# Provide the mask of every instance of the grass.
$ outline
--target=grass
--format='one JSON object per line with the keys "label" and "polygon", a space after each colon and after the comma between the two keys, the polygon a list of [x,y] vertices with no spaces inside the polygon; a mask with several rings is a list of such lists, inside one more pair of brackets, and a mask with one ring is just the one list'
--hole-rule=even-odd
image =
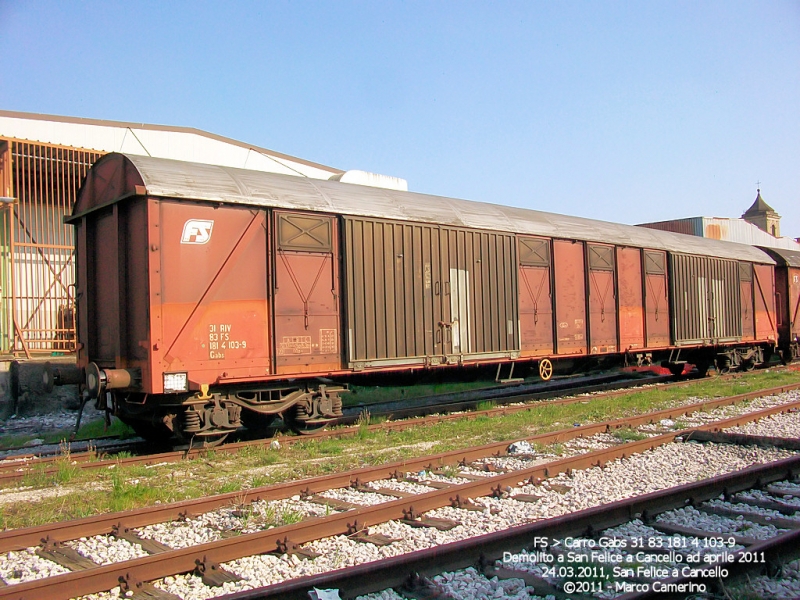
{"label": "grass", "polygon": [[478,380],[469,382],[451,382],[429,383],[407,386],[363,386],[351,385],[349,394],[343,395],[343,405],[348,406],[359,404],[369,404],[405,400],[427,396],[463,392],[497,385],[493,380]]}
{"label": "grass", "polygon": [[[727,380],[704,380],[674,389],[651,388],[611,398],[561,405],[545,402],[535,404],[531,409],[503,416],[466,418],[398,431],[369,431],[367,416],[353,436],[338,439],[302,440],[290,447],[284,444],[279,450],[271,450],[268,445],[245,448],[235,455],[213,451],[205,452],[201,458],[151,468],[118,466],[114,469],[98,471],[81,471],[71,464],[68,454],[58,461],[59,466],[55,473],[45,474],[41,468],[26,476],[23,485],[43,492],[37,497],[0,505],[0,527],[15,528],[63,520],[222,493],[234,492],[281,482],[392,462],[419,456],[499,441],[515,441],[537,434],[587,423],[624,417],[669,407],[689,397],[708,397],[723,396],[800,381],[800,374],[786,371],[763,371]],[[556,444],[536,449],[558,455],[564,447]],[[292,521],[294,515],[274,515],[275,521]],[[53,486],[69,495],[55,497],[50,491]],[[634,433],[618,429],[617,436],[630,437]]]}
{"label": "grass", "polygon": [[641,440],[647,438],[647,435],[637,430],[630,427],[625,427],[614,430],[611,435],[622,443]]}
{"label": "grass", "polygon": [[[107,427],[103,419],[97,419],[82,425],[75,437],[76,440],[85,440],[108,436],[116,436],[123,440],[135,436],[133,430],[118,419],[112,418],[111,426]],[[15,447],[20,447],[31,440],[38,439],[42,440],[44,444],[56,444],[72,437],[72,429],[67,431],[61,430],[36,434],[0,436],[0,450]]]}

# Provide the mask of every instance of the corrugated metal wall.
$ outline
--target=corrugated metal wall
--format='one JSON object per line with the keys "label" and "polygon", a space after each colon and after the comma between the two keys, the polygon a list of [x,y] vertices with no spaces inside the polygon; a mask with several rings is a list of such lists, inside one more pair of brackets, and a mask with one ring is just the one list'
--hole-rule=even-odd
{"label": "corrugated metal wall", "polygon": [[516,280],[516,248],[512,235],[438,227],[427,225],[366,219],[345,219],[343,248],[347,296],[348,359],[351,366],[360,367],[356,363],[377,361],[392,364],[436,363],[439,357],[460,360],[474,356],[518,351]]}
{"label": "corrugated metal wall", "polygon": [[37,352],[75,351],[74,306],[74,236],[72,227],[63,223],[64,215],[70,214],[80,185],[92,163],[100,157],[102,153],[11,140],[6,147],[1,167],[7,195],[16,199],[6,210],[2,242],[4,254],[9,262],[7,275],[2,283],[4,314],[1,350],[29,354]]}
{"label": "corrugated metal wall", "polygon": [[726,341],[737,341],[742,337],[741,304],[737,262],[727,260],[677,254],[670,254],[670,283],[673,312],[673,339],[676,344],[707,343],[714,343]]}

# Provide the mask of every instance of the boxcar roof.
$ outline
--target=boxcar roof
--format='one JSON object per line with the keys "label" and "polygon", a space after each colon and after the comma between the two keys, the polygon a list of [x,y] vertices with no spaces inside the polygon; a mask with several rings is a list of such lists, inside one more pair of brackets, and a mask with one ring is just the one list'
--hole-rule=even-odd
{"label": "boxcar roof", "polygon": [[[757,248],[747,245],[539,211],[409,192],[203,164],[115,153],[104,156],[89,173],[75,207],[75,216],[92,208],[112,202],[126,195],[146,193],[153,196],[261,206],[294,210],[320,211],[351,216],[418,222],[623,245],[773,264],[774,260]],[[113,172],[125,180],[116,185],[105,183]],[[104,164],[103,176],[97,175],[98,182],[93,181],[93,172]],[[132,189],[139,179],[146,190]]]}
{"label": "boxcar roof", "polygon": [[783,266],[796,267],[800,268],[800,252],[781,248],[768,248],[764,247],[762,249],[776,260],[777,264]]}

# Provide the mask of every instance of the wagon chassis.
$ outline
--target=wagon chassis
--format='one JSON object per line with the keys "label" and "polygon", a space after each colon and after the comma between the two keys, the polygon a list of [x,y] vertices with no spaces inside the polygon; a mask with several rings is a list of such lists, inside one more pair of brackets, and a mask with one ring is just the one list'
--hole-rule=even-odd
{"label": "wagon chassis", "polygon": [[117,391],[99,396],[95,406],[120,418],[146,439],[163,439],[174,434],[180,441],[213,445],[224,441],[228,434],[244,425],[263,433],[274,417],[280,416],[289,427],[301,434],[312,433],[343,416],[341,394],[347,392],[346,386],[322,384],[316,386],[308,385],[301,387],[256,387],[213,390],[205,389],[190,395],[162,395],[121,392]]}

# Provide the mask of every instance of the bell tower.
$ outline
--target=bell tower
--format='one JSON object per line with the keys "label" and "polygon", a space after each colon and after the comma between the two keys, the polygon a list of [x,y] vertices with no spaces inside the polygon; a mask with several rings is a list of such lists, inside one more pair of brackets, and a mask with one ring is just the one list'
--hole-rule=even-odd
{"label": "bell tower", "polygon": [[780,237],[780,215],[761,198],[760,187],[757,191],[757,196],[753,204],[742,216],[744,220],[755,225],[775,237]]}

